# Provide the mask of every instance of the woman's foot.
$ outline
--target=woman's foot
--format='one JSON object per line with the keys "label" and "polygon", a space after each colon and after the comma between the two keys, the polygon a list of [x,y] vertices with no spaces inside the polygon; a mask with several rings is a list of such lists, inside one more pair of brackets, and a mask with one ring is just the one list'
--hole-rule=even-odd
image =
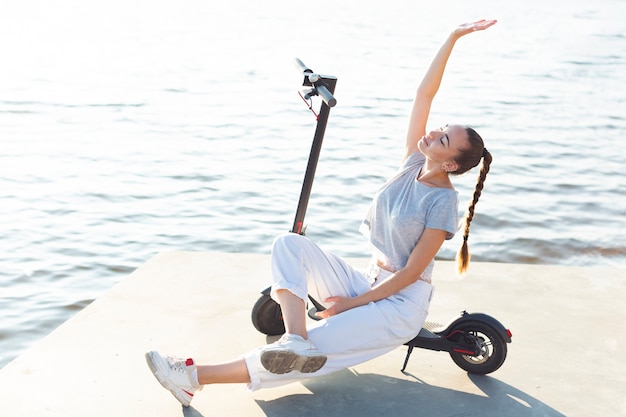
{"label": "woman's foot", "polygon": [[295,370],[304,373],[312,373],[317,371],[326,364],[327,357],[318,351],[316,347],[308,340],[306,340],[300,336],[291,334],[285,334],[276,342],[263,349],[261,356],[261,362],[264,368],[270,372],[276,374],[284,374]]}
{"label": "woman's foot", "polygon": [[164,388],[168,389],[183,406],[188,408],[196,390],[202,390],[203,386],[197,383],[197,377],[193,375],[196,368],[193,359],[180,359],[162,355],[154,351],[145,354],[147,363],[155,377]]}

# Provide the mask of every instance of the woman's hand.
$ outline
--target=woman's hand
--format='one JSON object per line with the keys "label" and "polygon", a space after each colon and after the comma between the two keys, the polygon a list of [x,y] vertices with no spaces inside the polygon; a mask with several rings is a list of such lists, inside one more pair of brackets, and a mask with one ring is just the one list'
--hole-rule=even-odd
{"label": "woman's hand", "polygon": [[485,19],[474,22],[462,24],[453,30],[453,35],[459,38],[465,35],[473,32],[478,31],[484,30],[494,25],[498,20],[486,20]]}
{"label": "woman's hand", "polygon": [[327,318],[333,316],[350,309],[356,307],[355,303],[353,298],[345,297],[334,296],[326,299],[323,301],[329,303],[333,303],[331,306],[324,310],[316,313],[316,316],[322,318]]}

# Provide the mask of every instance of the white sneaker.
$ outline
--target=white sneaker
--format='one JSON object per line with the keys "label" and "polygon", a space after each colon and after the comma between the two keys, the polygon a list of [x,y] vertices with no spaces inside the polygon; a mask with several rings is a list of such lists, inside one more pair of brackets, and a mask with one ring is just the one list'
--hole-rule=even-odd
{"label": "white sneaker", "polygon": [[312,373],[318,371],[327,362],[327,357],[318,351],[316,347],[309,341],[297,335],[285,334],[276,342],[264,348],[261,355],[261,362],[265,369],[274,374],[284,374],[296,370],[305,373]]}
{"label": "white sneaker", "polygon": [[203,386],[196,383],[193,376],[193,371],[197,368],[192,359],[182,359],[163,356],[157,352],[152,351],[145,354],[146,361],[152,372],[161,385],[170,391],[183,406],[188,408],[196,390],[202,390]]}

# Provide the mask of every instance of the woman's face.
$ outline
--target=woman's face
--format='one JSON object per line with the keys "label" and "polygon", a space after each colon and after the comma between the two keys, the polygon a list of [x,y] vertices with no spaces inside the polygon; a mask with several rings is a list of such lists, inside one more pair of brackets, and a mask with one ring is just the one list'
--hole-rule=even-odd
{"label": "woman's face", "polygon": [[418,149],[427,157],[435,162],[443,162],[453,161],[458,154],[469,147],[467,132],[463,126],[453,125],[441,129],[429,132],[421,138],[418,144]]}

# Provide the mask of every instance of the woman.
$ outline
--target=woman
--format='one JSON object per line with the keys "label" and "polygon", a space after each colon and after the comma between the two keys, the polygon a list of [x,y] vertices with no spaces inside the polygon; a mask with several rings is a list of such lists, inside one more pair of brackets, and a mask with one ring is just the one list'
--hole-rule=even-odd
{"label": "woman", "polygon": [[[258,348],[231,362],[214,365],[196,366],[192,359],[182,360],[150,352],[145,355],[154,376],[185,406],[189,406],[195,392],[208,383],[247,383],[250,390],[282,385],[309,377],[320,376],[358,364],[389,352],[413,338],[425,321],[432,293],[431,276],[435,256],[445,239],[451,239],[457,229],[457,195],[449,176],[461,174],[483,162],[465,223],[462,247],[457,258],[460,274],[466,270],[469,260],[467,240],[476,202],[480,196],[492,158],[479,135],[471,128],[455,125],[426,133],[426,125],[432,102],[439,88],[447,61],[457,40],[464,35],[491,27],[496,20],[482,20],[462,25],[453,30],[436,55],[418,88],[410,118],[403,159],[400,169],[377,193],[361,229],[373,246],[373,258],[367,271],[356,270],[341,259],[321,249],[305,237],[292,233],[277,237],[272,250],[273,298],[281,305],[286,329],[285,335],[276,343]],[[323,319],[307,329],[306,322],[305,301],[308,294],[322,301],[327,310],[317,313]]]}

